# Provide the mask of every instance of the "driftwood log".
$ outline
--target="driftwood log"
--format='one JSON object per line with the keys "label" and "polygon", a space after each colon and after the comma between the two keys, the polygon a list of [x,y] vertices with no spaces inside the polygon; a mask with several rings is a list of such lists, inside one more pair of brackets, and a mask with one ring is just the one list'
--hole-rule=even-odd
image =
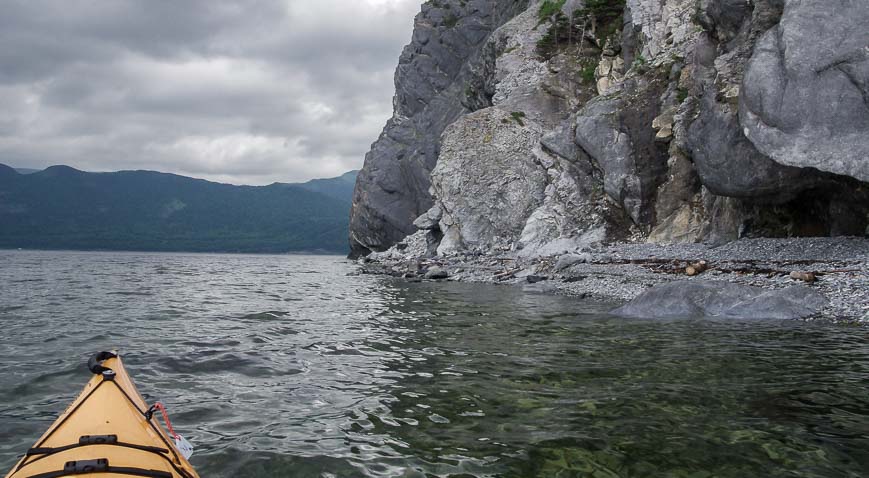
{"label": "driftwood log", "polygon": [[[692,260],[662,259],[652,258],[654,259],[629,259],[609,261],[597,261],[590,263],[596,265],[624,265],[631,264],[645,267],[655,272],[673,274],[686,274],[690,276],[695,276],[706,271],[715,271],[726,273],[766,275],[770,277],[779,276],[791,276],[793,271],[783,267],[794,266],[803,266],[819,264],[843,266],[835,269],[821,269],[797,271],[801,274],[810,274],[816,280],[823,276],[831,274],[865,272],[864,269],[846,267],[854,263],[839,261],[802,260],[774,261],[743,260],[739,261],[723,261],[719,263],[712,263],[702,259]],[[802,276],[792,278],[811,282]]]}

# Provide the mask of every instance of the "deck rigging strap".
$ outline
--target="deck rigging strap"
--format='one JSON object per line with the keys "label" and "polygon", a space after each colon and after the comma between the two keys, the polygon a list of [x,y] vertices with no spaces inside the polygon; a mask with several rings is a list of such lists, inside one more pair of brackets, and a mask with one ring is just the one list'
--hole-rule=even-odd
{"label": "deck rigging strap", "polygon": [[130,467],[114,467],[106,465],[106,466],[95,469],[85,471],[81,471],[66,469],[43,473],[30,476],[26,478],[56,478],[86,474],[90,474],[105,473],[126,476],[133,476],[151,478],[173,478],[172,474],[164,471],[143,469]]}
{"label": "deck rigging strap", "polygon": [[109,442],[95,443],[94,436],[82,436],[80,440],[79,444],[69,445],[61,447],[51,448],[31,448],[26,455],[28,457],[33,457],[33,460],[22,464],[16,470],[17,473],[27,466],[39,461],[51,455],[79,447],[90,446],[117,446],[135,449],[158,455],[166,460],[181,477],[190,477],[186,470],[179,468],[170,455],[171,450],[164,448],[118,442]]}
{"label": "deck rigging strap", "polygon": [[47,447],[31,448],[26,452],[26,456],[45,455],[50,455],[77,448],[89,446],[114,446],[134,449],[161,454],[169,454],[169,449],[165,448],[155,447],[117,441],[117,437],[113,436],[115,440],[108,440],[100,442],[87,439],[91,437],[82,437],[78,443],[57,447]]}

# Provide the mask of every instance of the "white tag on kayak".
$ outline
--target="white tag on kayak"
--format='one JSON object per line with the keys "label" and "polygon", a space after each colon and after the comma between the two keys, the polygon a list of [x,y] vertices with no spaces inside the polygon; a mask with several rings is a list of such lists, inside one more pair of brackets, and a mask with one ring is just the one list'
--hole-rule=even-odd
{"label": "white tag on kayak", "polygon": [[180,435],[176,435],[174,440],[176,447],[180,452],[185,459],[189,459],[192,455],[194,451],[193,445],[183,437]]}

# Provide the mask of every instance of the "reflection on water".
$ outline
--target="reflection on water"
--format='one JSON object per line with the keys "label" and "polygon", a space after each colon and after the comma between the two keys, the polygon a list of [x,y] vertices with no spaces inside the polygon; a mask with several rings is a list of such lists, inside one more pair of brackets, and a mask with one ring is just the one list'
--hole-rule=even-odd
{"label": "reflection on water", "polygon": [[88,378],[83,361],[95,350],[119,347],[145,398],[167,402],[175,424],[198,447],[193,462],[204,477],[355,476],[647,477],[864,476],[869,464],[869,348],[866,329],[786,322],[630,321],[606,316],[609,305],[524,292],[517,288],[458,284],[412,284],[356,274],[353,265],[334,257],[15,252],[0,252],[0,468],[7,469],[67,405]]}

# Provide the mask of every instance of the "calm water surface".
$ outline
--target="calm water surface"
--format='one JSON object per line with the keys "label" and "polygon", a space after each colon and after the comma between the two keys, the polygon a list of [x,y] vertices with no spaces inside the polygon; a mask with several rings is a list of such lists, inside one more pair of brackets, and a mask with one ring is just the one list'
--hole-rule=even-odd
{"label": "calm water surface", "polygon": [[5,472],[70,402],[89,378],[84,363],[93,351],[120,347],[128,368],[148,401],[166,402],[176,428],[198,447],[193,462],[203,477],[708,477],[866,477],[869,473],[869,336],[866,329],[790,322],[632,321],[606,316],[609,305],[538,294],[517,288],[443,283],[414,284],[358,274],[353,265],[337,257],[41,252],[0,251],[0,473]]}

